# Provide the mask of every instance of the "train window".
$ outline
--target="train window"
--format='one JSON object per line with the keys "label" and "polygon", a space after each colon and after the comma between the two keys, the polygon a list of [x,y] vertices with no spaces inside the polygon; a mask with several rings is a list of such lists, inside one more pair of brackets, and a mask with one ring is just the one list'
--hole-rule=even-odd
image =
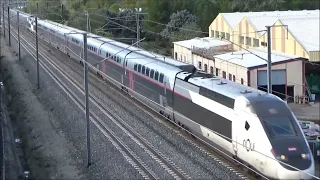
{"label": "train window", "polygon": [[108,57],[109,56],[107,51],[106,53],[106,57]]}
{"label": "train window", "polygon": [[266,118],[262,119],[269,132],[271,136],[276,137],[291,136],[295,136],[296,134],[295,130],[289,117],[269,117],[271,118]]}
{"label": "train window", "polygon": [[146,76],[149,76],[150,69],[148,67],[146,70]]}
{"label": "train window", "polygon": [[158,80],[159,76],[159,72],[157,70],[155,73],[154,79],[157,80]]}
{"label": "train window", "polygon": [[154,70],[152,68],[149,76],[149,77],[153,78],[154,76]]}
{"label": "train window", "polygon": [[137,71],[137,64],[134,64],[134,70]]}
{"label": "train window", "polygon": [[141,72],[141,65],[139,63],[138,68],[138,72]]}
{"label": "train window", "polygon": [[145,74],[145,66],[142,66],[142,74]]}
{"label": "train window", "polygon": [[163,83],[164,75],[165,74],[160,73],[159,81],[162,83]]}

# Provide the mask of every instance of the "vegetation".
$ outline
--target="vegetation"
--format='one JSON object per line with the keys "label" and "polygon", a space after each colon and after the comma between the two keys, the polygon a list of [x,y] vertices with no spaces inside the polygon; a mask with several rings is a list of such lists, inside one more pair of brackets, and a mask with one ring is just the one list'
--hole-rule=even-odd
{"label": "vegetation", "polygon": [[[136,21],[139,16],[140,38],[146,37],[145,41],[140,45],[150,50],[159,50],[167,55],[171,54],[170,49],[173,41],[188,39],[195,37],[207,36],[208,27],[215,17],[221,12],[283,10],[319,9],[319,0],[224,0],[29,0],[29,6],[25,8],[25,11],[35,14],[37,13],[40,18],[46,18],[58,22],[62,22],[70,26],[81,29],[90,31],[97,34],[122,41],[130,44],[136,41],[137,21]],[[90,20],[87,28],[87,12]],[[140,12],[138,17],[136,12]]]}

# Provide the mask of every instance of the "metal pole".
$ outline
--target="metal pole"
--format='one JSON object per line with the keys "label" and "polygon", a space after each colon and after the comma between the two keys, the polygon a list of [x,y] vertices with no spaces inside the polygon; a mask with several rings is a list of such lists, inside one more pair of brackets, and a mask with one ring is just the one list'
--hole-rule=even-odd
{"label": "metal pole", "polygon": [[4,32],[4,37],[6,37],[5,34],[5,19],[4,12],[5,14],[4,5],[3,3],[3,26],[4,30],[3,28]]}
{"label": "metal pole", "polygon": [[84,77],[85,95],[85,114],[87,125],[87,162],[88,168],[91,164],[91,155],[90,138],[90,127],[89,110],[89,102],[88,85],[88,73],[87,56],[87,34],[83,34],[84,42],[84,61],[85,59],[84,68]]}
{"label": "metal pole", "polygon": [[37,12],[38,14],[38,3],[36,4]]}
{"label": "metal pole", "polygon": [[267,26],[267,39],[268,37],[267,41],[268,55],[267,69],[268,87],[268,93],[271,93],[272,95],[272,78],[271,74],[272,70],[271,53],[271,26]]}
{"label": "metal pole", "polygon": [[35,17],[35,21],[36,31],[35,29],[36,33],[36,51],[37,65],[37,85],[38,89],[40,89],[40,85],[39,74],[39,58],[38,54],[39,56],[38,49],[38,28],[37,17]]}
{"label": "metal pole", "polygon": [[19,15],[19,10],[17,13],[17,20],[18,24],[17,22],[18,26],[18,46],[19,56],[19,60],[21,60],[21,51],[20,36],[20,30]]}
{"label": "metal pole", "polygon": [[9,40],[9,46],[11,46],[11,28],[10,25],[11,27],[10,17],[10,13],[9,12],[10,8],[8,5],[8,26],[9,36],[8,34]]}
{"label": "metal pole", "polygon": [[90,13],[86,12],[87,20],[87,32],[89,32],[89,14]]}
{"label": "metal pole", "polygon": [[137,22],[136,20],[137,24],[137,44],[136,44],[138,48],[139,46],[140,32],[139,18],[139,13],[136,14]]}
{"label": "metal pole", "polygon": [[48,1],[46,4],[47,6],[47,11],[48,9]]}
{"label": "metal pole", "polygon": [[63,15],[63,4],[61,4],[61,12],[62,22],[64,20]]}

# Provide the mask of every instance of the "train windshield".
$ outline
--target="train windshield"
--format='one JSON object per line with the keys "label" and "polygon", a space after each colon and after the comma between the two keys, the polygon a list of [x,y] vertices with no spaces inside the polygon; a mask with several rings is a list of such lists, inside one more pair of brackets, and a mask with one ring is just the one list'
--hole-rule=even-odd
{"label": "train windshield", "polygon": [[252,101],[251,104],[251,109],[252,113],[255,113],[262,123],[265,129],[269,132],[270,136],[275,138],[280,137],[296,136],[300,136],[300,133],[298,131],[299,127],[298,126],[295,122],[294,118],[290,110],[286,104],[284,102],[278,101],[268,100],[270,101]]}
{"label": "train windshield", "polygon": [[295,136],[297,135],[292,123],[291,119],[288,117],[273,117],[269,118],[265,118],[261,119],[265,125],[271,136],[276,137],[291,136]]}

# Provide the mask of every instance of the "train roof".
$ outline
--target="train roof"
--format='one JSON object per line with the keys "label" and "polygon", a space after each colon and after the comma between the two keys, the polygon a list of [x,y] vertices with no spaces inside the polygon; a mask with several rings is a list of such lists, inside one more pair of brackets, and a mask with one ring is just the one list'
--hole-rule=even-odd
{"label": "train roof", "polygon": [[[109,44],[110,46],[107,47],[112,48],[119,47],[115,49],[128,49],[128,51],[131,51],[142,56],[143,56],[158,60],[171,65],[176,66],[183,70],[190,72],[192,72],[195,67],[196,66],[188,64],[178,61],[177,61],[169,57],[166,57],[162,55],[155,53],[147,51],[141,48],[139,48],[110,39],[90,33],[88,35],[90,39],[90,41],[95,41],[95,42],[99,47],[103,42],[103,46],[107,46]],[[46,20],[48,22],[56,25],[63,28],[75,31],[76,32],[84,33],[86,31],[84,31],[54,22]],[[128,54],[126,53],[119,53],[120,57],[123,54]],[[115,47],[110,47],[113,45]],[[101,41],[100,43],[98,42]]]}
{"label": "train roof", "polygon": [[[188,80],[188,82],[195,85],[199,87],[202,87],[226,96],[234,99],[240,96],[244,96],[248,99],[253,100],[253,97],[255,97],[259,96],[259,98],[267,96],[268,96],[268,98],[275,95],[267,95],[266,92],[237,83],[223,78],[204,73],[202,73],[198,72],[192,76]],[[192,73],[188,73],[184,72],[185,73],[179,73],[176,77],[183,80],[188,77]]]}

